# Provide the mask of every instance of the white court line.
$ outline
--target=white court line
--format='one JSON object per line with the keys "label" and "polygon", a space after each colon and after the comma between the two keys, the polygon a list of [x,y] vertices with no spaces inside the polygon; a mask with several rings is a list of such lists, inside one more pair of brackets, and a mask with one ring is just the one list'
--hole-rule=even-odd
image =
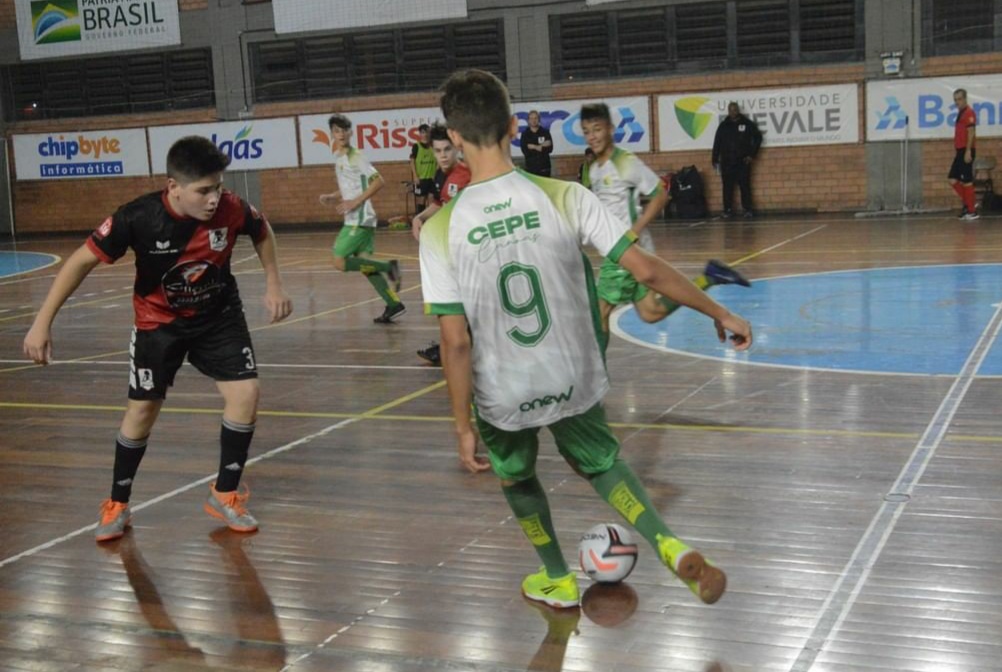
{"label": "white court line", "polygon": [[[250,465],[270,458],[312,441],[350,424],[359,421],[362,417],[356,417],[343,420],[319,431],[273,449],[248,460],[246,464]],[[42,551],[95,529],[98,525],[94,523],[0,561],[0,569],[21,559],[32,556]],[[139,511],[176,496],[201,485],[207,484],[215,478],[217,474],[212,474],[131,508],[134,512]]]}
{"label": "white court line", "polygon": [[859,542],[831,592],[823,604],[811,633],[791,668],[791,672],[808,672],[839,630],[846,619],[905,509],[913,491],[936,452],[987,354],[990,350],[1002,327],[1002,305],[1000,305],[983,331],[950,389],[942,401],[912,453]]}
{"label": "white court line", "polygon": [[[414,370],[439,371],[439,368],[426,365],[356,365],[334,364],[295,364],[257,363],[257,368],[320,369],[403,370]],[[69,360],[67,361],[52,361],[48,366],[59,365],[77,365],[126,366],[130,363],[126,360],[118,361],[111,360],[89,361]],[[0,359],[0,364],[9,364],[22,365],[33,364],[33,361],[24,359]],[[183,366],[191,366],[186,361]]]}

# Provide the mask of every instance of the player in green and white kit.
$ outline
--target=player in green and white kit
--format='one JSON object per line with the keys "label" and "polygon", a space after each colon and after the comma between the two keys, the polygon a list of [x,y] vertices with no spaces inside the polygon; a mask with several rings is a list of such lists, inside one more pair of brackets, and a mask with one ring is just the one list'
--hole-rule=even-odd
{"label": "player in green and white kit", "polygon": [[[362,153],[350,145],[351,121],[343,115],[333,114],[329,120],[336,174],[339,190],[319,196],[322,204],[337,203],[335,210],[344,217],[344,224],[333,245],[334,265],[339,271],[359,271],[369,280],[387,306],[382,315],[374,319],[375,323],[388,324],[407,311],[398,295],[402,278],[397,260],[381,261],[372,258],[377,220],[371,199],[385,184],[380,175]],[[392,289],[386,279],[393,284]]]}
{"label": "player in green and white kit", "polygon": [[[579,589],[558,545],[545,493],[535,474],[539,428],[549,428],[563,457],[657,550],[659,558],[705,602],[714,603],[725,590],[726,576],[668,530],[632,470],[618,456],[620,446],[609,428],[601,402],[609,386],[599,342],[600,325],[591,267],[580,246],[588,243],[662,294],[712,317],[721,341],[729,330],[736,349],[746,349],[752,341],[749,323],[722,307],[665,262],[634,245],[638,237],[624,223],[612,217],[596,197],[581,185],[535,176],[514,169],[510,156],[510,141],[518,129],[504,84],[487,72],[472,70],[454,74],[446,83],[440,104],[454,145],[463,151],[472,174],[471,183],[423,226],[420,244],[421,273],[426,311],[439,316],[442,358],[455,420],[461,463],[473,472],[493,468],[511,508],[544,564],[542,571],[527,576],[521,587],[528,598],[563,608],[579,604]],[[476,403],[476,425],[488,451],[489,465],[477,456],[470,400]]]}
{"label": "player in green and white kit", "polygon": [[[649,252],[654,253],[653,239],[647,227],[664,209],[668,197],[660,178],[633,153],[614,146],[614,130],[609,109],[603,102],[583,105],[580,116],[584,136],[596,158],[582,168],[582,183],[594,192],[615,218],[629,226],[639,236],[639,245]],[[660,321],[676,310],[680,305],[649,290],[612,259],[606,258],[600,269],[598,291],[604,340],[608,342],[610,315],[615,306],[633,302],[639,317],[649,323]],[[702,290],[718,284],[738,284],[749,287],[748,281],[733,269],[719,261],[709,260],[703,273],[692,281]],[[641,197],[648,199],[646,205],[642,207]]]}

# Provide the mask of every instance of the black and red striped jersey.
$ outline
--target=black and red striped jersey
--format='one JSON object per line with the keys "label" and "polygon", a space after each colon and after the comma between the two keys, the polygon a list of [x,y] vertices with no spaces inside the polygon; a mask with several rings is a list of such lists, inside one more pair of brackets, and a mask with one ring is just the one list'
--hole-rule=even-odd
{"label": "black and red striped jersey", "polygon": [[96,229],[86,241],[87,247],[105,263],[113,263],[131,248],[135,254],[136,273],[133,300],[136,328],[150,329],[179,320],[199,322],[229,307],[239,308],[241,304],[236,282],[231,272],[230,259],[238,235],[248,235],[256,244],[268,235],[267,220],[253,207],[231,192],[224,190],[216,211],[209,221],[201,221],[175,213],[169,205],[166,191],[147,194],[123,206]]}

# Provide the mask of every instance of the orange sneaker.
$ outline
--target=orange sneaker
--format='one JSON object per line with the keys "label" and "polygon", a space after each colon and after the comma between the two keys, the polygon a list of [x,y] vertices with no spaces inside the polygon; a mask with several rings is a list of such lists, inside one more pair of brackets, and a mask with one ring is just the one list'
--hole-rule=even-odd
{"label": "orange sneaker", "polygon": [[101,542],[113,540],[122,537],[131,522],[131,512],[127,503],[113,501],[109,498],[103,501],[100,508],[99,517],[95,534],[96,541]]}
{"label": "orange sneaker", "polygon": [[230,492],[221,493],[216,490],[214,482],[210,487],[210,494],[204,506],[204,510],[210,515],[224,521],[230,529],[239,532],[254,532],[259,528],[256,520],[247,510],[245,505],[250,495],[249,488],[244,484],[242,493],[238,490]]}

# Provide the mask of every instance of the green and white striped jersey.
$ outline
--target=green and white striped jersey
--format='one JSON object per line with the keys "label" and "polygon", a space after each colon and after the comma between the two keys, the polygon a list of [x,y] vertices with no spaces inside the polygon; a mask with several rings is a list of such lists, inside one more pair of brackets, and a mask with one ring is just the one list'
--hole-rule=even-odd
{"label": "green and white striped jersey", "polygon": [[[593,191],[616,218],[631,226],[641,214],[641,196],[650,197],[663,188],[660,178],[632,152],[617,147],[605,163],[592,162],[583,173],[583,183]],[[653,238],[646,228],[640,234],[639,244],[649,251],[654,252]]]}
{"label": "green and white striped jersey", "polygon": [[616,261],[637,238],[625,223],[613,218],[596,197],[581,185],[532,175],[518,169],[484,182],[471,184],[425,224],[421,231],[420,252],[422,286],[427,313],[441,315],[464,314],[472,330],[474,394],[480,416],[495,427],[511,431],[548,424],[586,411],[602,399],[610,387],[596,334],[600,328],[591,264],[580,249],[583,244],[591,245],[602,255]]}
{"label": "green and white striped jersey", "polygon": [[[358,197],[367,189],[373,178],[379,176],[378,172],[359,150],[349,146],[346,152],[335,154],[335,169],[340,193],[343,200],[350,200]],[[360,226],[373,228],[377,226],[377,220],[371,198],[359,207],[345,214],[344,225]]]}

